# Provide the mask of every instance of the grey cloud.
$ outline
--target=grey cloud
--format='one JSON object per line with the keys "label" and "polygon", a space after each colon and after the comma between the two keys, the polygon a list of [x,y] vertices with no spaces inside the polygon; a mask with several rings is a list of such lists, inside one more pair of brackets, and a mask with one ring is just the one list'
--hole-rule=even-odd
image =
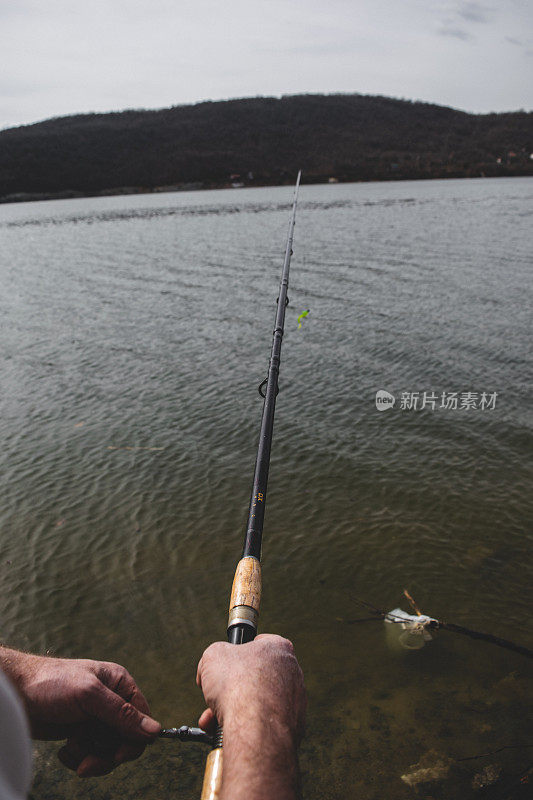
{"label": "grey cloud", "polygon": [[527,56],[533,55],[531,39],[521,40],[514,37],[506,36],[505,41],[511,44],[524,50],[524,54]]}
{"label": "grey cloud", "polygon": [[492,12],[492,8],[474,0],[459,0],[453,7],[447,6],[447,16],[441,19],[441,26],[436,32],[441,36],[451,37],[464,41],[469,41],[473,39],[473,35],[465,28],[464,23],[468,26],[472,23],[477,23],[484,24],[489,23]]}
{"label": "grey cloud", "polygon": [[458,9],[458,14],[464,19],[471,22],[484,23],[488,23],[490,20],[490,15],[492,10],[489,6],[485,6],[477,2],[469,1],[461,2]]}
{"label": "grey cloud", "polygon": [[0,96],[4,98],[11,97],[16,97],[34,95],[38,92],[52,88],[52,86],[44,82],[39,83],[38,89],[36,87],[35,80],[26,79],[15,76],[7,78],[0,77]]}
{"label": "grey cloud", "polygon": [[437,33],[442,36],[456,38],[463,41],[468,41],[473,39],[472,35],[463,29],[449,26],[446,26],[438,29]]}
{"label": "grey cloud", "polygon": [[330,43],[320,43],[304,45],[290,44],[264,47],[259,48],[260,52],[269,53],[285,53],[297,56],[328,57],[343,55],[348,54],[353,54],[357,46],[357,40],[344,43],[340,43],[335,41]]}
{"label": "grey cloud", "polygon": [[[528,68],[533,48],[530,23],[533,6],[522,0],[498,4],[493,0],[387,0],[375,3],[346,0],[229,0],[196,0],[195,4],[168,0],[92,0],[88,3],[74,3],[70,0],[0,0],[0,22],[3,61],[0,76],[0,124],[25,123],[63,114],[93,110],[101,111],[129,107],[161,107],[207,99],[307,92],[357,92],[412,97],[479,112],[533,106]],[[438,54],[420,69],[420,54],[438,43]],[[497,73],[501,81],[479,80],[479,75]],[[471,63],[457,57],[459,49],[471,55]],[[140,60],[139,48],[150,56]],[[521,44],[505,41],[507,35]]]}

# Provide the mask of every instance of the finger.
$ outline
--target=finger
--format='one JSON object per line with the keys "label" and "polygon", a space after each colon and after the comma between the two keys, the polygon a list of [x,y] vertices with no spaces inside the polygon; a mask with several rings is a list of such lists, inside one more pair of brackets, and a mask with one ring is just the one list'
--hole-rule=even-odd
{"label": "finger", "polygon": [[204,670],[206,667],[206,662],[210,660],[216,660],[222,656],[224,649],[234,647],[227,642],[218,641],[211,644],[204,652],[198,664],[196,678],[197,685],[201,688],[202,675]]}
{"label": "finger", "polygon": [[92,754],[88,754],[79,765],[77,771],[78,776],[82,778],[102,776],[111,772],[116,765],[113,759],[105,759],[99,756]]}
{"label": "finger", "polygon": [[214,733],[215,721],[215,715],[211,708],[206,708],[200,717],[198,723],[199,727],[209,733]]}
{"label": "finger", "polygon": [[116,751],[114,755],[114,760],[117,765],[128,761],[132,761],[140,757],[145,749],[145,744],[136,744],[127,742],[123,742]]}
{"label": "finger", "polygon": [[126,760],[131,760],[144,750],[144,745],[126,744],[125,753],[121,752],[124,743],[117,744],[116,736],[110,736],[103,727],[89,723],[81,728],[69,738],[66,744],[58,753],[59,760],[67,767],[77,772],[80,777],[98,776],[106,774],[119,764]]}
{"label": "finger", "polygon": [[139,689],[136,686],[133,692],[128,701],[138,709],[145,714],[150,715],[150,708],[148,703],[145,697]]}
{"label": "finger", "polygon": [[106,662],[100,663],[96,674],[103,684],[144,713],[150,715],[150,709],[147,701],[129,672],[123,667],[117,664]]}
{"label": "finger", "polygon": [[277,636],[274,634],[262,633],[256,635],[253,641],[260,641],[266,639],[270,639],[274,636]]}
{"label": "finger", "polygon": [[267,640],[276,645],[284,648],[291,652],[294,652],[294,647],[292,642],[288,639],[280,636],[276,634],[263,633],[256,636],[254,640],[255,642]]}
{"label": "finger", "polygon": [[197,686],[201,689],[201,677],[203,666],[203,656],[202,656],[198,664],[196,676],[196,682]]}
{"label": "finger", "polygon": [[131,702],[126,702],[102,683],[98,681],[84,697],[82,703],[83,710],[90,715],[103,722],[126,738],[144,742],[151,741],[156,737],[161,729],[161,725],[149,716],[140,712]]}
{"label": "finger", "polygon": [[77,771],[78,766],[89,753],[90,749],[87,742],[75,736],[68,739],[66,743],[58,752],[58,758],[65,766],[72,770]]}
{"label": "finger", "polygon": [[64,745],[58,752],[58,758],[62,764],[73,771],[77,771],[80,761],[80,759],[74,755]]}

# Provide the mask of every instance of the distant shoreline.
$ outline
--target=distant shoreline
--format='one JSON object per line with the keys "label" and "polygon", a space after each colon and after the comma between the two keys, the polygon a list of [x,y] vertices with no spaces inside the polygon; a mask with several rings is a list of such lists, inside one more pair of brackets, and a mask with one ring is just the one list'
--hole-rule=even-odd
{"label": "distant shoreline", "polygon": [[151,111],[138,110],[101,114],[72,115],[0,132],[0,202],[4,203],[177,191],[292,185],[300,168],[304,183],[336,183],[533,175],[533,113],[521,111],[478,116],[435,105],[383,97],[355,95],[293,95],[280,98],[247,98]]}
{"label": "distant shoreline", "polygon": [[[0,204],[6,204],[101,197],[126,196],[154,194],[161,194],[197,191],[232,190],[237,191],[244,188],[258,188],[292,186],[292,182],[287,181],[280,183],[252,183],[235,186],[230,183],[200,183],[180,184],[152,188],[148,187],[124,187],[92,192],[72,190],[66,190],[58,192],[40,193],[23,192],[0,197]],[[333,180],[320,178],[301,182],[306,185],[331,185],[361,183],[396,183],[406,181],[461,180],[488,178],[533,177],[533,169],[527,171],[503,170],[498,174],[484,174],[482,170],[477,174],[419,175],[361,179],[343,180]]]}

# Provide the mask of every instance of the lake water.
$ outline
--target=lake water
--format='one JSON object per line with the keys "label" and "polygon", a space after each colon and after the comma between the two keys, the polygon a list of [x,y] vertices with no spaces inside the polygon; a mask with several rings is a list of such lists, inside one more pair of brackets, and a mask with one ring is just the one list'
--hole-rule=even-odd
{"label": "lake water", "polygon": [[[400,649],[382,622],[356,623],[365,614],[358,597],[386,610],[407,605],[401,591],[407,587],[425,613],[531,646],[531,436],[528,290],[533,242],[533,182],[532,178],[302,186],[297,218],[263,545],[264,595],[259,629],[291,637],[304,670],[309,696],[308,732],[300,757],[307,800],[410,798],[415,792],[400,776],[438,763],[450,765],[447,777],[424,785],[420,796],[453,800],[480,796],[471,782],[487,765],[501,770],[501,790],[531,763],[531,749],[516,748],[470,762],[458,759],[532,741],[527,719],[532,693],[526,682],[530,661],[512,652],[443,631],[421,651]],[[210,641],[225,638],[228,594],[243,538],[261,410],[257,387],[266,373],[293,189],[284,187],[54,201],[0,206],[1,418],[0,612],[2,641],[43,653],[119,661],[134,674],[163,725],[193,724],[204,706],[194,680],[197,661]],[[37,745],[33,798],[198,798],[206,752],[200,745],[159,742],[138,761],[103,779],[82,782],[55,761],[56,745]],[[374,396],[382,388],[396,397],[394,408],[379,413]],[[297,316],[308,307],[311,312],[298,332]],[[441,407],[455,391],[459,407]]]}

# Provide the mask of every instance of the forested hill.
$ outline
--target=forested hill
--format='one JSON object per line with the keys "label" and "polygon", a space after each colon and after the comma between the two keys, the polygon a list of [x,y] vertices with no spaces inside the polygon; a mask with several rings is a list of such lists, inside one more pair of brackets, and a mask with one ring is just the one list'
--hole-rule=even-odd
{"label": "forested hill", "polygon": [[376,96],[350,95],[302,95],[279,98],[263,97],[180,106],[156,111],[138,110],[101,114],[86,114],[53,119],[0,132],[0,200],[26,199],[31,196],[63,196],[179,188],[274,184],[292,181],[298,168],[302,168],[307,182],[515,175],[533,175],[533,113],[520,112],[497,114],[475,115],[435,105]]}

